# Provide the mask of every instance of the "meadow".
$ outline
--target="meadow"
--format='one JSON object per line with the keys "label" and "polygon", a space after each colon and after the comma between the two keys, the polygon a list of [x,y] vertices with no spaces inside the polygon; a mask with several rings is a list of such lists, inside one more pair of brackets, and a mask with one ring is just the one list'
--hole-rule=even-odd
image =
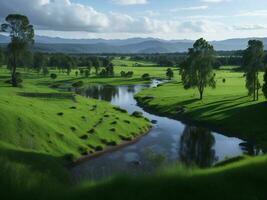
{"label": "meadow", "polygon": [[[208,169],[186,168],[180,165],[162,169],[153,175],[132,177],[126,176],[116,177],[100,182],[87,182],[74,185],[70,180],[68,169],[70,162],[90,153],[104,149],[111,144],[124,142],[119,138],[121,134],[132,139],[147,132],[151,124],[142,118],[136,118],[118,110],[106,102],[85,98],[63,90],[66,84],[70,84],[81,80],[87,85],[96,84],[127,85],[148,83],[149,81],[141,79],[142,74],[147,73],[156,78],[166,78],[166,67],[151,67],[149,62],[147,67],[133,67],[133,61],[122,61],[117,59],[114,61],[115,67],[115,77],[107,78],[97,77],[93,74],[88,78],[75,75],[75,69],[69,76],[64,73],[59,73],[55,70],[50,72],[58,73],[58,78],[53,80],[35,72],[19,69],[23,76],[23,88],[13,88],[4,82],[9,78],[9,71],[2,67],[0,71],[0,131],[0,186],[1,196],[5,198],[18,199],[119,199],[187,199],[191,198],[205,199],[209,198],[220,199],[262,199],[266,197],[266,190],[265,186],[267,179],[266,173],[267,161],[266,156],[260,156],[255,158],[243,157],[232,162]],[[265,100],[261,94],[259,102],[252,102],[246,91],[243,73],[237,71],[232,67],[225,67],[220,70],[216,70],[217,89],[206,89],[203,101],[198,101],[198,94],[196,90],[184,90],[180,82],[178,69],[174,68],[175,75],[173,81],[156,88],[146,89],[136,96],[140,103],[153,112],[179,119],[189,120],[196,123],[220,130],[225,134],[247,139],[265,150],[267,146],[267,140],[265,119],[266,107]],[[120,71],[134,71],[133,77],[129,78],[120,77]],[[181,107],[185,109],[185,113],[178,113]],[[50,88],[55,84],[60,88]]]}

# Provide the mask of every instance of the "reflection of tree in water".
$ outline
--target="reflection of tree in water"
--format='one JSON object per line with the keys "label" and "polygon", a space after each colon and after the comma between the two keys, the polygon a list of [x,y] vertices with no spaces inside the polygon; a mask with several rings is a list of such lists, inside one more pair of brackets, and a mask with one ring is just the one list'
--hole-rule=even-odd
{"label": "reflection of tree in water", "polygon": [[115,97],[118,92],[118,88],[117,87],[109,86],[91,86],[85,90],[85,96],[87,97],[96,98],[94,99],[99,99],[107,101],[111,101],[113,97]]}
{"label": "reflection of tree in water", "polygon": [[135,85],[129,85],[127,89],[128,92],[135,93]]}
{"label": "reflection of tree in water", "polygon": [[180,159],[184,164],[189,165],[195,165],[201,167],[206,167],[211,166],[214,162],[216,158],[215,157],[215,149],[214,151],[213,146],[215,143],[215,139],[214,137],[209,130],[202,128],[193,127],[187,126],[184,130],[183,134],[181,137],[179,155],[180,153]]}

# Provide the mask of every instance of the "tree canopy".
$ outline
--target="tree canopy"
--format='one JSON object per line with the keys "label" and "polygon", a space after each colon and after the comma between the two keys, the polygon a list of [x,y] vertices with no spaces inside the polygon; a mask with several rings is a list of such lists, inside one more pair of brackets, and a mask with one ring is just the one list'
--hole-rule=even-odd
{"label": "tree canopy", "polygon": [[264,57],[264,49],[263,44],[261,41],[257,40],[251,40],[248,42],[248,46],[247,48],[244,52],[243,59],[243,68],[245,69],[246,75],[246,86],[248,90],[248,95],[253,95],[253,99],[254,101],[259,99],[259,92],[260,84],[258,76],[260,70],[263,69],[264,63],[263,65]]}
{"label": "tree canopy", "polygon": [[204,89],[209,86],[213,88],[217,87],[216,86],[216,83],[214,78],[215,76],[212,65],[214,56],[214,50],[213,46],[208,43],[207,41],[202,38],[201,38],[194,43],[193,48],[190,48],[188,52],[187,57],[183,63],[181,64],[181,68],[180,73],[182,78],[182,82],[184,86],[185,89],[193,88],[197,88],[199,92],[201,100],[203,97]]}
{"label": "tree canopy", "polygon": [[18,14],[11,14],[7,16],[5,20],[6,22],[1,25],[1,31],[8,33],[9,33],[11,40],[11,41],[8,46],[8,53],[10,65],[12,69],[12,73],[11,82],[13,86],[17,86],[18,84],[17,78],[16,75],[16,70],[20,59],[23,54],[27,49],[28,45],[34,43],[34,30],[27,17],[27,16],[22,15]]}

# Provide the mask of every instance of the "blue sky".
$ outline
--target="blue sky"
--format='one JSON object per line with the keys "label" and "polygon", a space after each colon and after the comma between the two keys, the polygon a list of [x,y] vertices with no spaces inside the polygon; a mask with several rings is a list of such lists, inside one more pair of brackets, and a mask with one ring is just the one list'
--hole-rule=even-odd
{"label": "blue sky", "polygon": [[37,30],[37,34],[70,38],[106,38],[110,39],[117,38],[144,37],[155,37],[165,39],[196,39],[203,36],[209,40],[219,40],[228,38],[257,37],[267,37],[267,0],[0,0],[0,19],[5,17],[8,13],[21,13],[27,15]]}

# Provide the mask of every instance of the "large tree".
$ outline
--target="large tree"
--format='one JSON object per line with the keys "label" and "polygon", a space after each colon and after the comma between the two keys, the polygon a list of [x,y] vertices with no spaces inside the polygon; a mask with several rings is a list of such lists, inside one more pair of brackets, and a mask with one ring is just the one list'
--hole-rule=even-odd
{"label": "large tree", "polygon": [[2,66],[4,58],[4,56],[2,48],[0,46],[0,68]]}
{"label": "large tree", "polygon": [[266,98],[267,100],[267,68],[265,68],[264,78],[264,82],[262,90],[264,95]]}
{"label": "large tree", "polygon": [[45,55],[39,52],[35,52],[37,53],[34,53],[33,62],[33,68],[39,73],[44,67],[45,69],[46,61]]}
{"label": "large tree", "polygon": [[259,99],[259,94],[260,84],[258,76],[259,75],[259,71],[263,68],[264,54],[264,49],[263,44],[261,41],[257,40],[251,40],[248,42],[248,46],[247,48],[244,52],[243,59],[243,66],[245,70],[246,74],[246,86],[248,90],[249,95],[253,96],[253,100],[255,101]]}
{"label": "large tree", "polygon": [[26,51],[29,44],[33,44],[34,42],[34,30],[27,17],[23,15],[17,14],[11,14],[6,17],[6,23],[1,24],[1,31],[9,33],[11,40],[11,41],[8,46],[8,52],[10,59],[9,59],[12,72],[11,79],[12,86],[16,87],[18,84],[16,74],[16,70],[17,68],[22,55]]}
{"label": "large tree", "polygon": [[202,38],[201,38],[194,43],[193,48],[190,48],[188,52],[187,57],[183,63],[181,64],[181,68],[180,73],[182,78],[182,82],[184,86],[185,89],[193,88],[197,88],[199,92],[200,96],[200,99],[204,99],[203,98],[204,89],[209,86],[213,88],[216,88],[215,75],[213,72],[212,63],[213,63],[214,55],[214,51],[213,46],[208,43],[207,41]]}

